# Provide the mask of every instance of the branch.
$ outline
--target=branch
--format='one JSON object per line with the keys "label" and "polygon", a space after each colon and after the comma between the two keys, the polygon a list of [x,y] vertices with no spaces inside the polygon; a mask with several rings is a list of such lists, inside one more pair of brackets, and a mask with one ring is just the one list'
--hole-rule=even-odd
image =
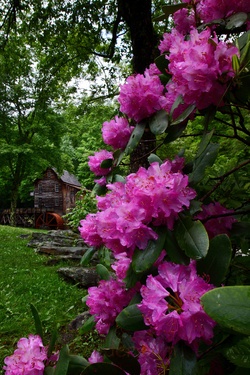
{"label": "branch", "polygon": [[219,177],[215,178],[218,179],[220,179],[219,180],[213,188],[206,194],[201,198],[201,201],[203,201],[207,198],[222,184],[226,177],[227,177],[235,172],[241,168],[245,166],[250,163],[250,159],[243,162],[234,168],[223,175]]}
{"label": "branch", "polygon": [[112,38],[106,54],[100,53],[93,51],[92,52],[94,55],[105,58],[111,59],[114,55],[117,38],[118,27],[120,23],[121,19],[121,15],[119,11],[118,11],[116,19],[113,26],[112,34]]}
{"label": "branch", "polygon": [[242,215],[250,213],[250,209],[246,210],[238,211],[223,213],[219,214],[215,214],[203,219],[200,219],[201,222],[204,223],[212,219],[216,219],[218,218],[231,216]]}

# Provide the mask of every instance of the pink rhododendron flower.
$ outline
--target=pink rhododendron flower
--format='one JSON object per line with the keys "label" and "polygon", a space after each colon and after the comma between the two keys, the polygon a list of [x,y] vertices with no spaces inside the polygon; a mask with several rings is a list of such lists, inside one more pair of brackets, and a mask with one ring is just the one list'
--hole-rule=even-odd
{"label": "pink rhododendron flower", "polygon": [[166,96],[168,100],[166,108],[169,112],[173,104],[177,97],[181,95],[186,106],[191,104],[195,104],[199,110],[207,107],[212,104],[218,106],[223,104],[223,97],[230,79],[234,77],[234,72],[232,66],[232,58],[235,54],[239,55],[238,49],[230,44],[222,41],[218,41],[216,34],[212,39],[210,30],[208,28],[200,33],[195,29],[191,30],[190,35],[190,39],[186,40],[182,35],[175,30],[166,36],[166,42],[163,40],[160,47],[162,51],[164,46],[168,47],[169,53],[166,57],[169,61],[168,69],[172,77],[171,81],[166,85],[167,92]]}
{"label": "pink rhododendron flower", "polygon": [[43,344],[40,336],[36,335],[29,335],[29,338],[22,338],[18,341],[17,345],[17,349],[15,350],[13,355],[9,356],[4,359],[5,366],[3,368],[5,371],[5,375],[43,375],[45,366],[44,362],[47,358],[47,351]]}
{"label": "pink rhododendron flower", "polygon": [[80,233],[85,242],[91,246],[95,246],[100,242],[113,251],[115,255],[125,252],[131,257],[136,247],[140,249],[145,249],[149,240],[153,239],[157,239],[157,235],[151,227],[151,224],[155,226],[165,225],[172,230],[174,222],[184,207],[188,208],[192,199],[196,196],[195,191],[188,187],[188,176],[184,175],[179,169],[183,167],[183,160],[179,159],[175,162],[166,161],[160,165],[156,162],[151,164],[148,170],[142,167],[135,173],[128,175],[124,183],[118,182],[106,185],[110,191],[105,197],[97,197],[99,211],[93,216],[87,216],[86,219],[81,221]]}
{"label": "pink rhododendron flower", "polygon": [[250,4],[249,0],[219,0],[221,1],[215,0],[200,0],[197,5],[197,11],[201,20],[207,23],[213,20],[230,17],[232,15],[241,12],[250,13]]}
{"label": "pink rhododendron flower", "polygon": [[103,161],[109,159],[113,159],[113,153],[106,150],[102,150],[97,152],[92,156],[89,156],[89,160],[88,164],[90,168],[90,169],[96,176],[100,176],[107,175],[111,170],[111,168],[102,168],[101,165]]}
{"label": "pink rhododendron flower", "polygon": [[115,255],[115,261],[111,266],[111,268],[115,271],[117,279],[122,281],[125,277],[132,260],[130,259],[132,258],[128,257],[126,252],[125,252]]}
{"label": "pink rhododendron flower", "polygon": [[96,215],[94,214],[88,214],[85,219],[80,221],[80,227],[78,228],[80,232],[80,234],[86,243],[87,244],[91,246],[97,247],[102,246],[103,242],[101,238],[97,232],[97,222]]}
{"label": "pink rhododendron flower", "polygon": [[220,215],[233,213],[234,211],[226,208],[222,206],[219,202],[214,202],[216,203],[211,203],[207,205],[202,205],[202,212],[196,215],[196,219],[203,220],[208,219],[203,223],[207,231],[210,238],[212,238],[220,234],[225,234],[230,235],[230,231],[232,228],[233,223],[237,221],[234,217],[229,215],[227,216],[222,216],[217,218],[213,218],[209,219],[209,217],[215,215]]}
{"label": "pink rhododendron flower", "polygon": [[110,328],[114,323],[116,318],[121,311],[129,302],[134,293],[133,289],[128,291],[125,288],[125,284],[119,281],[112,279],[107,280],[100,280],[98,287],[90,287],[88,290],[88,297],[86,303],[89,308],[90,314],[95,315],[96,327],[97,331],[101,334],[107,334]]}
{"label": "pink rhododendron flower", "polygon": [[143,315],[145,323],[155,330],[156,334],[163,335],[166,341],[175,344],[180,340],[183,340],[190,345],[193,345],[196,349],[197,340],[203,340],[208,344],[213,336],[213,330],[215,323],[204,311],[200,303],[200,299],[202,295],[214,287],[205,282],[196,272],[195,262],[193,261],[187,266],[164,261],[158,268],[159,275],[155,276],[149,275],[146,282],[141,288],[142,301],[138,306]]}
{"label": "pink rhododendron flower", "polygon": [[157,375],[166,374],[169,368],[170,364],[170,359],[173,348],[166,342],[165,338],[161,335],[156,336],[150,329],[146,331],[139,331],[135,332],[133,336],[133,340],[135,344],[135,347],[139,353],[138,360],[141,366],[141,370],[140,375]]}
{"label": "pink rhododendron flower", "polygon": [[104,362],[103,361],[103,357],[98,351],[94,350],[91,355],[88,359],[89,363],[93,364],[94,363]]}
{"label": "pink rhododendron flower", "polygon": [[134,128],[134,127],[130,126],[128,120],[125,118],[120,117],[116,116],[114,120],[104,122],[102,126],[102,133],[103,139],[106,144],[111,146],[115,149],[124,149],[126,146],[129,140],[131,134]]}
{"label": "pink rhododendron flower", "polygon": [[161,82],[158,76],[149,74],[141,75],[143,74],[139,74],[128,77],[125,83],[120,86],[120,93],[118,99],[120,105],[120,110],[130,118],[138,122],[144,119],[149,117],[157,111],[164,108],[166,104],[166,99],[163,94],[164,87]]}
{"label": "pink rhododendron flower", "polygon": [[176,30],[180,33],[184,35],[187,34],[189,34],[192,28],[196,26],[195,15],[193,10],[190,10],[186,8],[184,8],[177,11],[173,14],[173,18],[175,25]]}

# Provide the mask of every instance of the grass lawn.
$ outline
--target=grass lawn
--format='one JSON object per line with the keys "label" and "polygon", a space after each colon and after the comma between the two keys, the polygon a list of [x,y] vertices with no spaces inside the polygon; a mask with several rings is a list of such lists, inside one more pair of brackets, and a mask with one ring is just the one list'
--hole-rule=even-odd
{"label": "grass lawn", "polygon": [[[75,286],[67,283],[59,277],[56,270],[63,265],[50,266],[44,265],[49,257],[35,253],[34,249],[26,246],[30,238],[21,239],[20,235],[29,234],[35,229],[16,228],[5,226],[0,226],[0,340],[0,374],[4,374],[1,372],[4,357],[12,353],[19,338],[24,337],[31,333],[35,334],[35,329],[30,307],[31,302],[38,310],[46,333],[52,332],[56,325],[62,327],[66,327],[79,313],[83,312],[83,307],[82,298],[86,295],[86,291]],[[84,342],[82,337],[75,337],[75,346],[87,349],[87,347],[94,345],[95,337],[90,335],[88,338],[91,342]],[[79,354],[86,355],[86,353],[80,353]]]}

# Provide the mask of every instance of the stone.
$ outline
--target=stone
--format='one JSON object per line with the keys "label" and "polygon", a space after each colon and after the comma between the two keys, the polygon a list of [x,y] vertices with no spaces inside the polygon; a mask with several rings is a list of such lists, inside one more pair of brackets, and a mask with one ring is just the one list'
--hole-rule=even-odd
{"label": "stone", "polygon": [[69,325],[69,329],[72,330],[77,330],[82,327],[87,320],[91,317],[91,314],[87,311],[85,311],[77,316]]}
{"label": "stone", "polygon": [[57,270],[60,276],[61,276],[65,279],[64,280],[78,285],[78,287],[85,288],[87,289],[89,287],[98,285],[99,277],[95,269],[96,268],[86,267],[62,267]]}
{"label": "stone", "polygon": [[49,255],[81,255],[81,256],[86,252],[87,248],[88,247],[76,247],[57,246],[56,247],[54,243],[50,245],[50,244],[41,245],[37,250],[37,252]]}

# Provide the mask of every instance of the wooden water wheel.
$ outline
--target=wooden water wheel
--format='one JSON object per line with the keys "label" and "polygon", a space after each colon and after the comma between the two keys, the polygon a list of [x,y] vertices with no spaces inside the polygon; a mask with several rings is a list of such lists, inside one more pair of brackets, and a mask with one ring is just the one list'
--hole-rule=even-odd
{"label": "wooden water wheel", "polygon": [[36,228],[45,229],[63,229],[64,225],[64,224],[63,220],[61,216],[55,213],[49,212],[45,212],[41,214],[40,214],[36,220]]}

